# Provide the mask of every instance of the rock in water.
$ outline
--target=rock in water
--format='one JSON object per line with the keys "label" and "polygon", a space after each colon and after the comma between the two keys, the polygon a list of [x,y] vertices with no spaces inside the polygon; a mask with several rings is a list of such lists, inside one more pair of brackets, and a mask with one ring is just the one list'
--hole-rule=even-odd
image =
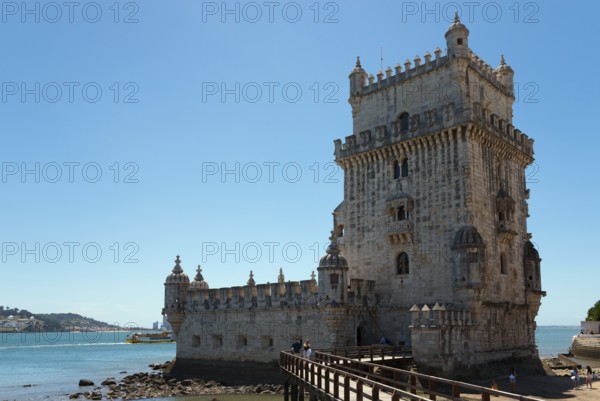
{"label": "rock in water", "polygon": [[79,386],[94,386],[94,385],[93,381],[86,379],[80,379],[79,384]]}

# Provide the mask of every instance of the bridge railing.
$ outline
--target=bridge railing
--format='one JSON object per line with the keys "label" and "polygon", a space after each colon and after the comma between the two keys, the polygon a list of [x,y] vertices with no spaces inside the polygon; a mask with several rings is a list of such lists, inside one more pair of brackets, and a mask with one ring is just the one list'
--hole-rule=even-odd
{"label": "bridge railing", "polygon": [[404,346],[380,345],[369,345],[367,346],[361,346],[337,348],[331,348],[319,349],[320,353],[346,357],[347,358],[358,359],[359,361],[366,359],[372,362],[376,359],[388,359],[403,358],[411,356],[411,348]]}
{"label": "bridge railing", "polygon": [[328,365],[301,357],[290,352],[284,351],[280,355],[280,366],[284,371],[300,380],[309,386],[337,399],[346,400],[354,399],[358,401],[368,400],[377,401],[383,400],[379,395],[383,393],[391,395],[391,401],[407,400],[412,401],[430,401],[425,397],[411,393],[348,371],[339,369],[336,365]]}
{"label": "bridge railing", "polygon": [[[469,399],[473,400],[474,395],[479,394],[482,401],[490,401],[491,396],[501,396],[507,399],[512,399],[522,401],[539,401],[539,399],[496,390],[485,387],[382,365],[374,362],[368,362],[333,354],[320,350],[314,352],[314,361],[285,351],[280,354],[280,364],[283,370],[288,372],[303,381],[337,398],[339,394],[339,385],[344,384],[343,388],[345,392],[356,393],[356,399],[360,401],[364,398],[377,401],[379,392],[384,392],[392,395],[392,400],[396,400],[394,393],[403,398],[408,397],[412,400],[435,400],[439,397],[450,401],[463,401],[461,394],[469,394]],[[372,393],[359,395],[364,389],[365,384]],[[356,382],[356,386],[349,388],[351,379]],[[349,398],[345,396],[341,399],[348,400]]]}

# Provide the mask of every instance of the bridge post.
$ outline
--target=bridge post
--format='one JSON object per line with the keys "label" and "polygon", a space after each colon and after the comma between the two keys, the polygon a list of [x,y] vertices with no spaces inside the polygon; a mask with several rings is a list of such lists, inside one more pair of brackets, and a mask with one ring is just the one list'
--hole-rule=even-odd
{"label": "bridge post", "polygon": [[333,385],[334,386],[333,390],[334,398],[338,399],[339,397],[339,376],[340,376],[339,372],[336,371],[334,374],[334,378]]}
{"label": "bridge post", "polygon": [[289,390],[290,384],[288,380],[287,379],[284,383],[284,401],[290,401],[290,397]]}
{"label": "bridge post", "polygon": [[345,376],[344,379],[344,401],[350,401],[350,380],[349,376]]}
{"label": "bridge post", "polygon": [[304,401],[304,395],[305,389],[304,384],[302,381],[299,386],[298,399],[298,401]]}
{"label": "bridge post", "polygon": [[409,378],[410,384],[410,392],[413,394],[417,394],[416,383],[416,376],[414,375],[410,375],[410,380]]}
{"label": "bridge post", "polygon": [[356,385],[356,401],[363,401],[363,383],[361,380],[357,380]]}
{"label": "bridge post", "polygon": [[435,392],[436,392],[437,387],[437,383],[434,379],[433,381],[431,378],[428,380],[429,394],[429,399],[433,401],[437,400],[436,399],[436,394],[432,394]]}
{"label": "bridge post", "polygon": [[483,392],[482,395],[482,401],[490,401],[490,394],[486,392]]}
{"label": "bridge post", "polygon": [[453,384],[452,387],[452,391],[453,397],[460,398],[460,386],[456,384]]}
{"label": "bridge post", "polygon": [[296,383],[292,383],[291,388],[291,401],[298,401],[298,384]]}

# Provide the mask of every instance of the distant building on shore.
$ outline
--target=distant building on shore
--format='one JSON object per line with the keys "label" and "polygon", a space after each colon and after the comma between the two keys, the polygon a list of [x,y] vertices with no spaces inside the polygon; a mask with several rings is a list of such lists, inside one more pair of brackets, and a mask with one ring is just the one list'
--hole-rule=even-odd
{"label": "distant building on shore", "polygon": [[542,296],[539,255],[527,230],[529,190],[526,185],[526,170],[533,162],[533,140],[513,126],[514,72],[502,56],[494,69],[469,49],[469,31],[456,16],[446,33],[446,55],[439,49],[370,75],[358,61],[349,76],[353,131],[344,141],[335,139],[335,161],[344,171],[344,198],[334,212],[330,247],[309,279],[310,266],[306,267],[307,280],[287,283],[281,270],[272,284],[256,284],[252,271],[245,285],[210,290],[199,266],[192,282],[183,271],[179,257],[165,283],[165,303],[163,311],[177,336],[177,354],[174,374],[186,372],[238,383],[242,377],[223,377],[229,368],[242,366],[248,382],[259,380],[262,373],[275,372],[279,351],[289,349],[296,336],[310,339],[313,348],[340,347],[378,343],[382,335],[394,344],[410,345],[419,368],[453,377],[458,371],[464,376],[494,362],[536,359],[535,322]]}
{"label": "distant building on shore", "polygon": [[10,315],[5,318],[0,318],[0,331],[5,332],[30,331],[38,330],[44,328],[44,322],[39,320],[32,316],[28,318]]}

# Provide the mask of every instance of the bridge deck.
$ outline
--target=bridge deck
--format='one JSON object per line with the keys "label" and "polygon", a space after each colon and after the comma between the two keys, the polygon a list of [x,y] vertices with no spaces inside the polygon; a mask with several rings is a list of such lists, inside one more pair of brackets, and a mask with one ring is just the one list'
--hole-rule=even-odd
{"label": "bridge deck", "polygon": [[[528,397],[483,387],[400,369],[383,365],[382,361],[411,357],[405,352],[401,353],[394,347],[380,346],[376,347],[357,347],[345,349],[316,351],[312,361],[288,352],[281,352],[280,365],[292,384],[291,401],[303,401],[304,390],[309,393],[311,401],[318,399],[328,400],[361,401],[365,400],[398,401],[402,400],[413,401],[490,401],[492,396],[494,401],[538,401],[542,398]],[[290,400],[286,391],[286,401]]]}

